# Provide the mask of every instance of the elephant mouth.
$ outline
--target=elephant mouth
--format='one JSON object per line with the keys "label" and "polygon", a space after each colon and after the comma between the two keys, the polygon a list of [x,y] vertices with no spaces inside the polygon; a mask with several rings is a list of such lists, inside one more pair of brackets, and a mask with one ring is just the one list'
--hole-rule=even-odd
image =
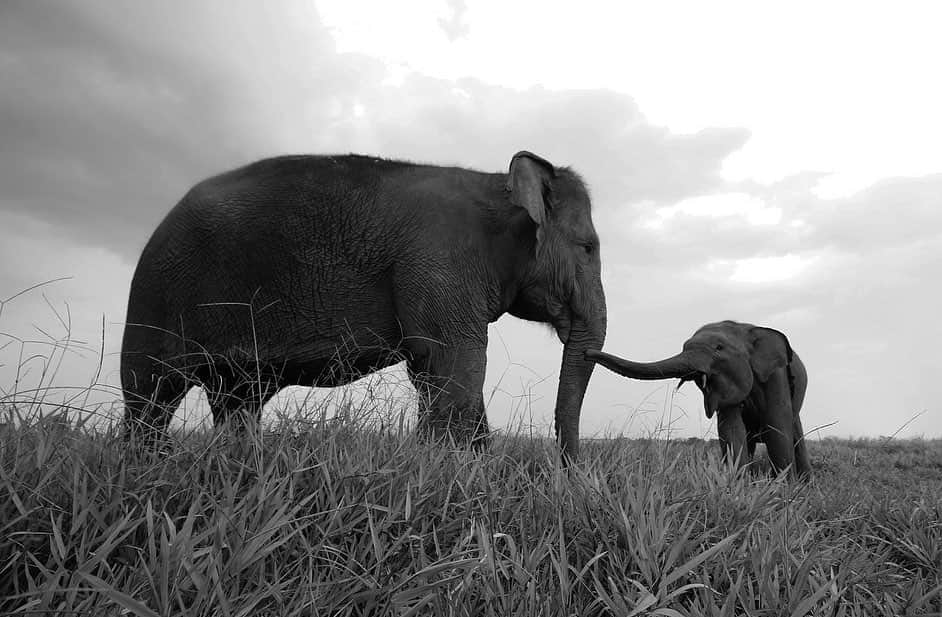
{"label": "elephant mouth", "polygon": [[694,382],[701,391],[705,393],[709,391],[708,378],[707,374],[699,371],[695,371],[681,378],[677,386],[675,391],[680,389],[683,384],[689,381]]}
{"label": "elephant mouth", "polygon": [[685,383],[689,381],[695,383],[703,395],[704,399],[704,409],[707,418],[710,419],[716,414],[720,405],[719,398],[714,391],[711,391],[708,374],[700,371],[695,371],[681,378],[677,386],[677,391]]}

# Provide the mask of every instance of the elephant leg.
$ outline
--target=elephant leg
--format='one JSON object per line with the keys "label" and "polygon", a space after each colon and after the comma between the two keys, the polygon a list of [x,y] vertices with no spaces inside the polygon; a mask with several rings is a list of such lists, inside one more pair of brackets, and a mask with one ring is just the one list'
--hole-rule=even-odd
{"label": "elephant leg", "polygon": [[[783,426],[770,426],[765,430],[764,438],[768,451],[769,458],[776,473],[779,473],[786,468],[794,464],[794,444],[791,425],[790,424]],[[793,468],[791,473],[796,473]]]}
{"label": "elephant leg", "polygon": [[211,375],[203,381],[203,387],[211,410],[214,426],[219,428],[226,424],[231,414],[235,413],[242,405],[243,401],[236,392],[236,386],[237,382],[233,371],[214,367]]}
{"label": "elephant leg", "polygon": [[124,419],[125,431],[125,439],[148,450],[159,448],[167,437],[167,428],[177,407],[189,388],[189,382],[182,374],[172,373],[157,374],[152,373],[145,377],[139,378],[137,374],[123,376],[123,387],[126,404]]}
{"label": "elephant leg", "polygon": [[798,477],[804,479],[809,478],[811,474],[811,465],[801,422],[797,413],[795,413],[793,421],[794,459],[795,471]]}
{"label": "elephant leg", "polygon": [[769,458],[775,471],[779,473],[786,468],[791,467],[790,475],[795,475],[796,471],[794,467],[795,457],[795,446],[793,425],[795,417],[792,411],[792,402],[790,392],[784,368],[771,375],[765,386],[764,398],[765,402],[765,408],[762,415],[764,426],[764,441],[767,447]]}
{"label": "elephant leg", "polygon": [[740,406],[720,410],[717,417],[717,428],[723,461],[729,463],[736,461],[741,468],[746,462],[747,437],[746,429],[742,416]]}
{"label": "elephant leg", "polygon": [[421,425],[425,417],[430,412],[433,394],[430,382],[426,374],[417,365],[420,363],[413,361],[407,361],[407,370],[409,378],[417,393],[417,402],[418,412],[417,416]]}
{"label": "elephant leg", "polygon": [[260,423],[262,406],[279,390],[276,381],[265,374],[252,376],[231,371],[217,371],[208,384],[204,384],[212,413],[214,426],[221,427],[227,424],[233,424],[240,431],[256,426]]}
{"label": "elephant leg", "polygon": [[484,447],[489,433],[483,399],[483,386],[486,363],[486,349],[465,349],[455,354],[437,354],[409,361],[409,374],[419,394],[419,414],[418,429],[421,434],[435,441],[450,438],[461,444],[471,443],[474,447]]}
{"label": "elephant leg", "polygon": [[220,428],[230,423],[237,422],[241,425],[248,423],[261,407],[261,402],[250,389],[225,385],[218,385],[207,391],[207,395],[212,413],[214,426]]}

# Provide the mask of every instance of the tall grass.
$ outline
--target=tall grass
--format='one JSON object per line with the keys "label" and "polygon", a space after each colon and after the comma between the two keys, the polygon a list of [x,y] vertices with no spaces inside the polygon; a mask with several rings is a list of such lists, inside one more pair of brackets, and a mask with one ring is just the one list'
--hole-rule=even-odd
{"label": "tall grass", "polygon": [[722,466],[715,442],[623,438],[585,440],[579,465],[562,470],[554,442],[523,432],[497,435],[485,453],[417,441],[393,401],[372,400],[328,418],[318,406],[283,415],[274,425],[244,433],[204,430],[178,432],[166,456],[129,453],[114,421],[103,426],[79,389],[55,404],[49,397],[60,357],[70,343],[57,341],[36,385],[24,390],[18,381],[0,393],[0,614],[61,615],[662,615],[781,615],[785,616],[942,615],[942,441],[813,441],[814,482],[798,485],[770,476],[767,460],[744,472]]}
{"label": "tall grass", "polygon": [[243,442],[213,431],[178,434],[172,454],[160,457],[130,456],[116,430],[92,431],[51,416],[4,425],[0,439],[0,611],[25,614],[260,615],[923,615],[940,613],[942,554],[942,444],[817,441],[812,451],[817,479],[809,486],[726,469],[707,442],[611,439],[587,442],[583,461],[572,471],[560,469],[554,443],[529,437],[499,436],[486,454],[421,443],[408,435],[367,429],[350,420],[320,421],[250,433]]}

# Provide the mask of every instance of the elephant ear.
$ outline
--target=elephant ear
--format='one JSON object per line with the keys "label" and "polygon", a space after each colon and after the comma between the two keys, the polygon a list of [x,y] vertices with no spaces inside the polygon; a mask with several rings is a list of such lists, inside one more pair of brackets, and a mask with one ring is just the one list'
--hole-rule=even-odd
{"label": "elephant ear", "polygon": [[551,180],[557,176],[556,168],[548,161],[528,151],[521,151],[513,156],[510,165],[506,188],[511,194],[510,198],[512,203],[525,209],[537,226],[537,238],[538,242],[542,240],[543,226],[547,218],[549,206],[547,197],[552,190]]}
{"label": "elephant ear", "polygon": [[752,369],[759,381],[766,382],[775,370],[785,366],[791,362],[793,352],[786,336],[780,331],[763,327],[752,327],[749,332],[752,346],[750,361]]}

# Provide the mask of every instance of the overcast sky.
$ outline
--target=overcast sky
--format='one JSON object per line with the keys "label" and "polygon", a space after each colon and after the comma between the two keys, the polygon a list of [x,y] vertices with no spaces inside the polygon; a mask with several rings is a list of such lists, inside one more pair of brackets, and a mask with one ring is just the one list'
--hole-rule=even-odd
{"label": "overcast sky", "polygon": [[[83,386],[95,379],[103,340],[102,383],[118,385],[117,360],[129,284],[136,258],[156,224],[191,185],[210,174],[274,154],[359,152],[503,172],[515,152],[525,148],[582,173],[592,189],[609,307],[608,351],[643,361],[672,355],[701,324],[725,318],[751,322],[784,330],[809,369],[809,389],[802,415],[806,430],[822,427],[817,436],[942,435],[940,280],[942,273],[942,92],[938,75],[940,9],[933,3],[812,3],[696,2],[616,3],[433,1],[401,3],[334,0],[319,2],[49,2],[22,0],[0,3],[0,300],[48,278],[70,277],[2,304],[0,333],[38,342],[70,333],[89,350],[66,355],[55,381],[60,386]],[[561,347],[547,329],[506,317],[492,326],[486,393],[492,427],[506,428],[513,413],[543,428],[550,426]],[[672,426],[672,436],[714,436],[695,388],[688,384],[670,401],[671,382],[631,382],[599,368],[592,379],[583,412],[583,435],[623,430],[636,436]],[[0,353],[0,388],[24,390],[40,376],[48,344],[11,341]],[[14,387],[18,365],[27,375]],[[194,392],[188,409],[201,408]]]}

